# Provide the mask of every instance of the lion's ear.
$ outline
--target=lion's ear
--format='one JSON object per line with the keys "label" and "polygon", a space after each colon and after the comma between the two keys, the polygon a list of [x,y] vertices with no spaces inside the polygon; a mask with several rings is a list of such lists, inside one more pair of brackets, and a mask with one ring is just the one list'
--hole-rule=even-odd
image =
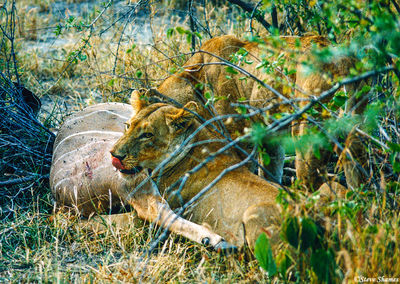
{"label": "lion's ear", "polygon": [[197,104],[194,102],[189,102],[183,107],[185,108],[178,109],[178,111],[174,113],[168,114],[166,115],[166,119],[167,123],[173,131],[181,131],[186,129],[193,123],[195,119],[195,115],[189,111],[193,111],[193,112],[197,111]]}
{"label": "lion's ear", "polygon": [[131,95],[130,102],[131,106],[132,105],[134,112],[133,116],[134,115],[135,115],[148,104],[145,98],[144,97],[146,93],[146,89],[140,89],[138,90],[134,90]]}

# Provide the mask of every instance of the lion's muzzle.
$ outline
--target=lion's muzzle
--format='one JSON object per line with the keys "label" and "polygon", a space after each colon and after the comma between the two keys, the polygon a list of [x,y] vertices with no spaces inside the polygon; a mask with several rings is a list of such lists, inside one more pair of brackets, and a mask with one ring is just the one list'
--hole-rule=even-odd
{"label": "lion's muzzle", "polygon": [[120,158],[118,157],[113,156],[112,159],[112,165],[122,173],[125,174],[135,174],[139,173],[142,169],[142,167],[136,166],[138,167],[134,167],[131,169],[127,169],[122,163]]}
{"label": "lion's muzzle", "polygon": [[122,164],[121,160],[120,159],[116,157],[112,157],[112,165],[119,170],[124,170],[125,168]]}

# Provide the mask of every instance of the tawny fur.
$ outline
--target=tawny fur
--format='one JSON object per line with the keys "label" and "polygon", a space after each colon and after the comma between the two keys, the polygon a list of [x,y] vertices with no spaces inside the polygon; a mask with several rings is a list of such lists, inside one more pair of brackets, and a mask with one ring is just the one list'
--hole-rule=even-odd
{"label": "tawny fur", "polygon": [[[98,110],[114,111],[121,116],[110,114],[93,117],[76,114],[81,118],[63,126],[57,137],[50,180],[57,205],[71,207],[84,216],[107,212],[114,206],[129,204],[138,212],[139,217],[164,225],[157,216],[164,220],[171,218],[165,200],[147,184],[135,194],[131,192],[146,176],[143,172],[135,176],[122,176],[112,168],[109,150],[120,135],[109,134],[103,137],[93,133],[64,140],[73,133],[94,130],[123,132],[125,117],[132,116],[129,129],[115,147],[122,145],[131,146],[131,140],[147,127],[157,128],[155,135],[160,138],[159,144],[147,145],[137,157],[127,157],[124,162],[127,167],[133,167],[139,164],[148,168],[154,168],[169,155],[168,143],[192,129],[180,128],[173,136],[164,123],[180,120],[179,124],[191,122],[191,128],[199,125],[188,112],[168,106],[148,106],[134,96],[132,103],[133,111],[125,105],[118,110],[108,105],[100,105],[87,109],[85,115]],[[278,211],[274,201],[277,193],[277,186],[254,175],[244,167],[228,174],[202,199],[186,215],[196,222],[209,224],[205,227],[180,218],[171,229],[198,242],[207,237],[212,239],[211,244],[215,245],[223,239],[207,228],[211,228],[231,242],[242,245],[244,241],[243,222],[247,239],[251,245],[261,231],[265,230],[275,236],[274,223],[278,222]],[[243,68],[272,86],[288,98],[305,97],[309,94],[317,95],[330,87],[330,78],[346,75],[353,62],[348,57],[320,67],[321,72],[307,75],[297,62],[313,59],[309,52],[313,43],[324,46],[330,43],[323,37],[285,38],[286,46],[274,47],[270,38],[265,41],[266,47],[241,41],[231,36],[223,36],[206,41],[200,49],[228,60],[232,54],[243,48],[249,51],[248,60],[253,60],[253,64],[241,64]],[[184,64],[186,71],[170,76],[156,90],[184,104],[195,101],[198,106],[205,102],[203,92],[212,90],[216,96],[228,98],[215,102],[215,109],[218,114],[237,113],[230,103],[244,97],[253,106],[259,107],[283,101],[251,79],[240,80],[241,74],[233,75],[226,72],[225,66],[201,64],[219,62],[218,58],[206,53],[198,52]],[[230,152],[210,162],[207,166],[189,178],[181,194],[184,201],[188,200],[215,177],[222,169],[241,160],[234,152]],[[288,60],[286,67],[296,69],[297,73],[284,78],[283,83],[279,83],[256,67],[261,54],[267,52],[269,48],[283,53]],[[159,186],[162,191],[175,180],[221,145],[213,144],[203,148],[193,149],[179,161],[173,161],[174,168],[163,175]],[[297,177],[315,187],[321,184],[327,157],[317,160],[311,152],[297,154]],[[349,181],[351,176],[355,186],[363,181],[346,155],[342,155],[342,160]],[[355,158],[366,156],[357,154],[362,151],[354,135],[350,135],[346,147]],[[248,122],[239,120],[227,124],[228,131],[234,136],[241,133]],[[277,154],[277,163],[271,162],[269,169],[279,178],[282,155]],[[111,219],[121,225],[129,219],[126,214],[112,215]],[[166,115],[163,123],[147,119],[148,114]],[[195,139],[210,139],[215,134],[205,129]],[[205,118],[212,117],[207,109],[201,107],[196,110]],[[305,133],[305,124],[293,129],[295,135]],[[170,205],[174,208],[181,205],[172,195]],[[287,110],[281,107],[271,110],[269,114]],[[205,83],[203,90],[194,88],[199,82]],[[286,86],[289,81],[296,85],[296,90]],[[349,109],[356,104],[355,100],[350,100]],[[296,48],[296,41],[300,41],[302,48]],[[276,149],[269,149],[272,158]],[[357,86],[349,86],[348,90],[355,90]],[[360,114],[364,105],[356,110]],[[228,74],[233,79],[226,79]]]}
{"label": "tawny fur", "polygon": [[[194,100],[200,105],[207,101],[204,96],[205,92],[210,92],[216,97],[224,98],[215,102],[214,106],[215,110],[208,108],[200,108],[199,114],[207,119],[211,117],[210,111],[219,114],[233,114],[238,112],[230,104],[244,98],[253,107],[264,107],[282,103],[282,99],[277,97],[273,92],[261,86],[254,80],[250,78],[243,80],[244,75],[240,73],[235,75],[227,72],[225,65],[214,64],[221,61],[220,57],[229,61],[232,55],[242,49],[249,53],[245,59],[253,64],[241,63],[241,67],[275,89],[288,99],[305,98],[318,95],[330,88],[335,80],[345,77],[354,65],[354,59],[347,57],[337,57],[333,62],[321,63],[310,52],[313,46],[325,47],[331,44],[325,37],[319,36],[293,37],[281,37],[281,44],[272,38],[265,39],[263,44],[251,43],[239,40],[233,36],[228,35],[214,38],[204,43],[199,52],[195,53],[184,65],[185,71],[172,75],[157,87],[157,91],[183,104]],[[296,165],[297,178],[309,187],[316,189],[326,180],[326,166],[329,154],[321,150],[321,159],[316,158],[311,150],[305,153],[297,152]],[[267,168],[271,172],[274,179],[280,181],[282,176],[283,156],[279,145],[268,145],[266,149],[272,159]],[[356,170],[355,163],[345,156],[342,160],[347,178],[352,188],[359,186],[365,179],[361,173]],[[350,97],[345,110],[350,112],[357,103],[356,113],[362,113],[365,108],[366,100],[362,103],[350,95],[358,89],[358,84],[346,85],[346,89]],[[268,61],[273,62],[281,53],[287,61],[284,65],[272,69],[272,74],[266,74],[262,68],[257,68],[263,55]],[[249,125],[249,121],[241,119],[225,125],[233,137],[243,133],[244,128]],[[365,165],[367,161],[364,154],[358,154],[362,149],[355,143],[347,143],[351,152],[360,165]],[[306,132],[304,122],[296,121],[292,131],[293,135],[301,135]],[[287,103],[268,111],[267,115],[293,110]],[[313,64],[317,71],[312,73],[307,72],[302,64],[303,61]],[[283,68],[296,70],[296,74],[283,75]],[[301,107],[309,102],[305,101],[296,106]],[[348,136],[354,142],[355,133]],[[322,102],[327,103],[333,95]],[[275,77],[282,78],[280,83]],[[262,120],[259,115],[255,120]],[[202,84],[203,89],[197,88]]]}
{"label": "tawny fur", "polygon": [[113,207],[132,206],[138,214],[133,212],[92,218],[88,221],[80,220],[78,225],[90,231],[102,232],[106,229],[104,224],[114,225],[120,230],[125,230],[137,223],[137,217],[153,222],[189,239],[199,243],[207,243],[217,250],[233,250],[232,246],[223,241],[223,238],[207,228],[184,219],[174,214],[156,189],[148,183],[137,192],[132,193],[138,184],[148,176],[144,172],[138,173],[131,178],[126,179],[112,166],[110,150],[119,137],[123,134],[126,122],[133,113],[131,105],[118,103],[107,103],[89,107],[69,117],[59,130],[55,143],[50,178],[50,183],[56,203],[56,208],[63,211],[67,210],[85,217],[90,217],[95,214],[105,214],[110,212]]}
{"label": "tawny fur", "polygon": [[[205,223],[215,232],[234,245],[243,246],[246,242],[252,246],[259,235],[263,232],[267,232],[276,239],[277,235],[277,229],[274,225],[279,223],[279,212],[275,201],[278,191],[278,187],[249,171],[247,167],[243,166],[226,174],[216,184],[188,209],[185,215],[189,220],[200,224]],[[128,169],[139,167],[155,170],[158,165],[172,154],[190,134],[194,132],[200,125],[191,113],[185,110],[176,108],[170,105],[158,103],[143,108],[129,121],[130,127],[114,146],[111,153],[117,157],[123,157],[121,161],[124,167]],[[154,181],[160,180],[158,187],[161,193],[168,201],[172,209],[182,206],[188,202],[205,187],[211,183],[223,170],[242,161],[233,151],[229,150],[210,161],[203,167],[190,175],[179,193],[175,192],[164,192],[167,188],[207,158],[210,154],[220,149],[223,145],[220,141],[196,146],[187,151],[181,149],[185,154],[173,160],[161,172],[153,172]],[[189,144],[219,138],[218,134],[207,128],[203,128]],[[136,176],[125,175],[126,179],[138,180]],[[153,135],[142,135],[149,132]],[[184,107],[190,107],[190,102]]]}

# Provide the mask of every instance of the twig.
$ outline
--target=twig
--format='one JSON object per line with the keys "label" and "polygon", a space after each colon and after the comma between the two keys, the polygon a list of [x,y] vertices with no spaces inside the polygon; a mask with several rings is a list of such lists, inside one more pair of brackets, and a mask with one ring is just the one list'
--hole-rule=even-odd
{"label": "twig", "polygon": [[193,10],[193,0],[189,0],[188,3],[188,10],[190,22],[190,28],[192,33],[191,38],[192,55],[194,54],[196,47],[196,37],[195,33],[196,31],[196,27],[194,19]]}
{"label": "twig", "polygon": [[[252,13],[254,9],[255,8],[253,4],[245,2],[241,0],[228,0],[228,2],[229,2],[236,5],[240,7],[245,11],[249,13]],[[257,13],[255,13],[255,18],[263,25],[266,30],[270,32],[271,24],[268,23],[261,14],[261,13],[257,11]]]}
{"label": "twig", "polygon": [[212,38],[212,34],[211,34],[208,21],[207,17],[206,0],[202,0],[203,5],[203,9],[204,21],[206,26],[204,28],[205,32],[209,35],[210,38]]}
{"label": "twig", "polygon": [[400,14],[400,8],[396,1],[395,0],[391,0],[391,2],[394,6],[397,12]]}
{"label": "twig", "polygon": [[[5,181],[0,181],[0,186],[8,186],[12,185],[19,184],[32,181],[38,179],[38,176],[34,175],[36,176],[31,175],[33,176],[29,176],[21,178],[13,179]],[[48,175],[47,176],[48,178]]]}
{"label": "twig", "polygon": [[258,7],[262,2],[262,0],[258,2],[254,7],[250,16],[249,28],[252,35],[253,35],[253,25],[252,25],[255,12],[257,11]]}

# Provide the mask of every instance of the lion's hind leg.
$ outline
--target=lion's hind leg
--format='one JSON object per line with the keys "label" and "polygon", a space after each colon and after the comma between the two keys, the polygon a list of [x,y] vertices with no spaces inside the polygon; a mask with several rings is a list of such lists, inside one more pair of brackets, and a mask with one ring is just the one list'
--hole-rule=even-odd
{"label": "lion's hind leg", "polygon": [[368,171],[367,173],[369,159],[368,154],[361,138],[354,127],[347,136],[344,146],[343,150],[339,155],[338,166],[343,168],[346,178],[347,187],[353,190],[358,188],[368,180],[369,176]]}
{"label": "lion's hind leg", "polygon": [[279,228],[279,222],[280,218],[279,213],[275,204],[269,203],[262,203],[253,205],[246,209],[243,215],[243,220],[242,220],[244,228],[245,236],[248,245],[252,248],[254,247],[256,241],[260,234],[265,233],[271,238],[272,244],[278,243],[279,236],[278,232]]}

